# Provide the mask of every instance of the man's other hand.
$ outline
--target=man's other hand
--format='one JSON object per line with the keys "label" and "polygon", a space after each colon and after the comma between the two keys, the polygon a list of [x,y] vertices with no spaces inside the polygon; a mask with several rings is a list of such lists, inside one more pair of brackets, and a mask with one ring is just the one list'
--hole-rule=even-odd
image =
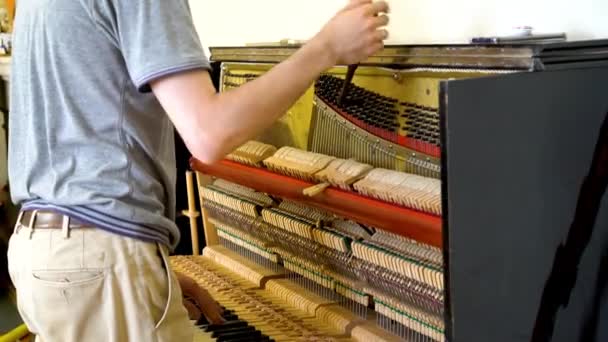
{"label": "man's other hand", "polygon": [[[223,312],[220,306],[205,289],[201,288],[193,279],[183,274],[176,272],[177,277],[184,297],[184,304],[188,312],[191,319],[199,319],[201,314],[204,315],[211,324],[220,324],[225,321],[222,316]],[[191,302],[185,298],[193,299],[194,303]]]}

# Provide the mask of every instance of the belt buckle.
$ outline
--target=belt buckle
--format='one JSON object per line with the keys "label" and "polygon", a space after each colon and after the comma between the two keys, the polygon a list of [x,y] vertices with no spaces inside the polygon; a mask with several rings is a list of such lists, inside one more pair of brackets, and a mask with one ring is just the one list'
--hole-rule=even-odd
{"label": "belt buckle", "polygon": [[[19,233],[20,229],[28,229],[28,237],[31,238],[35,229],[36,231],[36,221],[37,217],[41,210],[37,209],[32,210],[23,210],[19,212],[17,219],[17,223],[15,229],[15,233]],[[71,218],[67,215],[59,213],[51,213],[61,217],[61,229],[64,239],[70,238],[70,230]],[[28,222],[24,222],[24,216],[27,212],[27,214],[31,213]]]}

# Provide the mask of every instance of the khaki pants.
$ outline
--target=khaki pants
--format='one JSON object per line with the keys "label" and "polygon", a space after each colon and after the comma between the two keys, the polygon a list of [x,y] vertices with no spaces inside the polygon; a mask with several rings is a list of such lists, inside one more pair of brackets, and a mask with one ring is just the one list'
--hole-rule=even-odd
{"label": "khaki pants", "polygon": [[182,293],[177,280],[169,267],[167,249],[159,244],[143,242],[109,233],[95,228],[61,229],[31,229],[18,223],[9,243],[8,258],[11,278],[17,290],[18,309],[24,321],[31,332],[37,335],[37,341],[50,342],[102,342],[193,341],[193,328],[182,302]]}

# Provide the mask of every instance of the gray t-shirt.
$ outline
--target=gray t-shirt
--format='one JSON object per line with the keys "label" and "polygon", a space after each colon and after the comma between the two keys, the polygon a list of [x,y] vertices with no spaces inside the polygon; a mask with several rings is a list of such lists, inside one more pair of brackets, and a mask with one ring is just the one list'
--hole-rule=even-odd
{"label": "gray t-shirt", "polygon": [[173,125],[150,89],[148,82],[158,77],[187,70],[210,67],[193,24],[187,0],[19,0],[14,30],[9,129],[9,181],[13,201],[23,205],[23,209],[50,209],[75,217],[112,232],[150,241],[159,241],[173,248],[179,240],[179,232],[174,222],[176,174]]}

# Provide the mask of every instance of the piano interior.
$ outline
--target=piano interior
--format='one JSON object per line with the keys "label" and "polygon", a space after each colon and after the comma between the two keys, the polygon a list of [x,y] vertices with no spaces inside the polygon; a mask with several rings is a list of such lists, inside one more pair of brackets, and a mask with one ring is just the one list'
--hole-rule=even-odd
{"label": "piano interior", "polygon": [[[330,341],[408,341],[425,342],[446,341],[449,310],[446,304],[445,237],[442,231],[446,206],[444,176],[442,172],[445,137],[446,95],[441,91],[444,82],[532,72],[536,63],[525,64],[526,58],[514,59],[518,49],[476,53],[436,47],[425,52],[390,50],[359,67],[344,99],[339,101],[347,68],[337,67],[324,73],[291,109],[267,132],[237,149],[218,165],[204,165],[192,159],[203,218],[206,244],[202,251],[194,250],[192,256],[176,256],[172,258],[175,269],[191,275],[225,307],[231,321],[225,335],[202,323],[201,341],[212,337],[221,340]],[[282,49],[248,48],[212,48],[212,56],[219,71],[219,91],[228,91],[260,76],[286,55]]]}

